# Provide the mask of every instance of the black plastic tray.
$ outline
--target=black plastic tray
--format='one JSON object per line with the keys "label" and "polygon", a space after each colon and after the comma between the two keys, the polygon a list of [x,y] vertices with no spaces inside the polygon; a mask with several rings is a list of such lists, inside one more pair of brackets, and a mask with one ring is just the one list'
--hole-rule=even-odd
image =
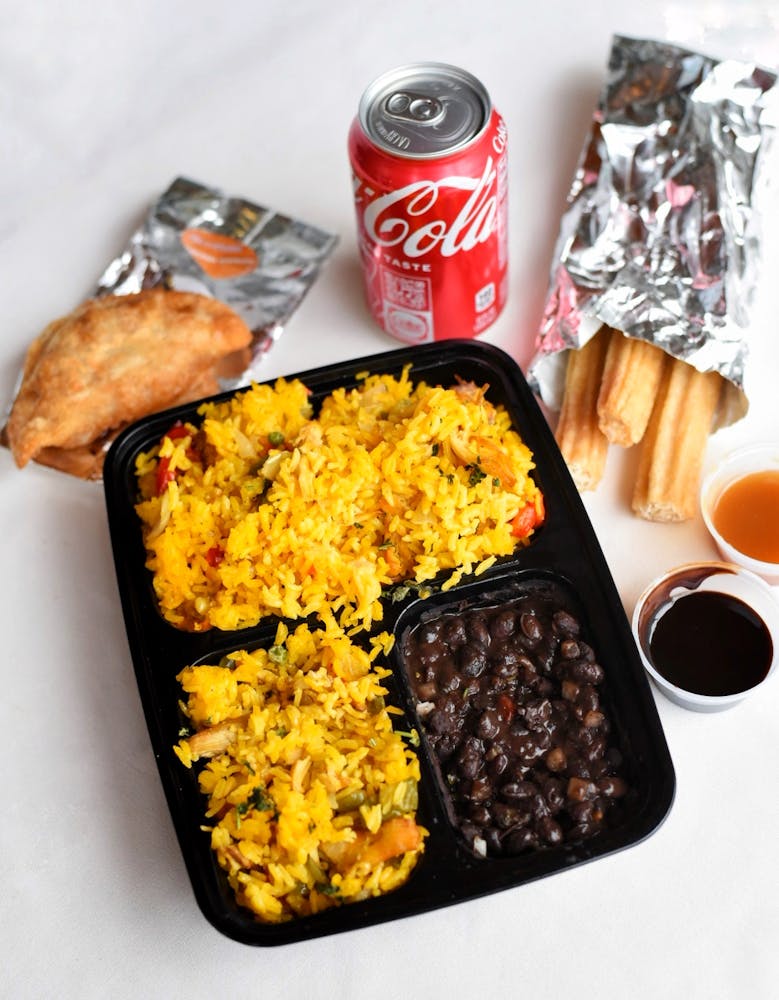
{"label": "black plastic tray", "polygon": [[[621,749],[633,795],[622,824],[579,844],[544,848],[514,857],[481,860],[469,852],[452,827],[433,764],[423,742],[421,748],[420,820],[430,832],[424,853],[407,884],[390,894],[279,924],[264,924],[236,903],[225,876],[212,856],[208,834],[201,831],[205,801],[198,788],[196,769],[186,770],[172,753],[182,725],[176,676],[184,666],[201,661],[216,662],[229,651],[272,643],[277,621],[268,619],[253,628],[232,632],[185,633],[166,623],[157,611],[138,518],[134,510],[137,493],[134,471],[135,456],[153,446],[176,418],[198,423],[197,405],[182,406],[143,420],[128,428],[113,444],[104,467],[104,485],[118,584],[138,687],[165,794],[197,901],[205,917],[226,936],[251,945],[277,945],[339,932],[415,914],[520,885],[639,843],[663,823],[676,792],[674,771],[651,691],[617,592],[596,537],[549,428],[517,364],[501,350],[477,341],[448,341],[366,357],[298,374],[311,391],[314,404],[339,386],[354,386],[361,371],[397,375],[410,362],[412,379],[448,386],[460,378],[489,384],[488,399],[506,407],[535,460],[534,478],[545,496],[546,520],[530,544],[477,578],[470,577],[446,593],[387,604],[380,628],[394,630],[398,639],[426,610],[499,599],[541,582],[561,588],[576,608],[607,677],[603,687],[613,728],[611,740]],[[390,658],[392,698],[405,713],[398,727],[418,726],[411,691],[400,662],[398,641]]]}

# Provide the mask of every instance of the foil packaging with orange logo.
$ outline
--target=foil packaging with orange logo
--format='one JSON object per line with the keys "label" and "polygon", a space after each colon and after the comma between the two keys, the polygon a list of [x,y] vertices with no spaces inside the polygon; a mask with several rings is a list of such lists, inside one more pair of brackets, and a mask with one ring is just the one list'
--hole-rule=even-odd
{"label": "foil packaging with orange logo", "polygon": [[336,235],[245,199],[180,176],[160,195],[122,253],[110,263],[98,281],[96,294],[129,294],[161,284],[174,289],[212,296],[227,303],[246,321],[253,334],[250,360],[240,372],[231,372],[223,381],[225,390],[245,384],[255,377],[261,360],[281,334],[287,322],[307,292],[337,242]]}

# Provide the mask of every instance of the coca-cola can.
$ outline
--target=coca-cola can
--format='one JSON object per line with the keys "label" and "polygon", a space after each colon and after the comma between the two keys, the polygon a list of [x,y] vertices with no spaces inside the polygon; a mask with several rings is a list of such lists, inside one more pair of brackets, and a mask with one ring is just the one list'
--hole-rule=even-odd
{"label": "coca-cola can", "polygon": [[409,344],[455,338],[473,338],[485,330],[500,314],[507,296],[507,129],[483,85],[465,70],[439,63],[415,63],[384,73],[365,89],[349,134],[349,156],[352,170],[358,239],[368,303],[373,316],[387,333]]}

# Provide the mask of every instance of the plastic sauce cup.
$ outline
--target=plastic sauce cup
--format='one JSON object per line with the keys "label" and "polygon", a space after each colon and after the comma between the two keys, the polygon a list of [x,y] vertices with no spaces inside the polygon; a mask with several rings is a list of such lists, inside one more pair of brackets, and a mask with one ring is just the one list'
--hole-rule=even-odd
{"label": "plastic sauce cup", "polygon": [[[760,576],[772,585],[779,585],[779,562],[769,561],[754,557],[738,548],[734,538],[727,537],[727,530],[717,517],[717,506],[726,491],[736,483],[756,474],[767,473],[771,476],[779,476],[779,443],[765,443],[751,445],[734,451],[723,459],[704,480],[701,488],[700,503],[703,519],[723,559],[740,566]],[[742,509],[742,517],[761,518],[753,527],[754,531],[765,532],[767,537],[772,534],[775,540],[779,529],[779,508],[774,510],[764,501],[761,505],[761,513],[756,509]]]}

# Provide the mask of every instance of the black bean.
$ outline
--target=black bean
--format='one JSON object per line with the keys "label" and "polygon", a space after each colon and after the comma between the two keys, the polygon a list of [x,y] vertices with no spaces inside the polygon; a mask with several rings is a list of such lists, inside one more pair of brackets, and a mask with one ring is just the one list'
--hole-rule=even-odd
{"label": "black bean", "polygon": [[563,840],[563,831],[559,823],[550,817],[543,817],[538,824],[538,832],[540,836],[547,844],[554,845],[561,843]]}
{"label": "black bean", "polygon": [[477,855],[500,856],[582,839],[617,821],[629,787],[622,774],[622,754],[609,741],[610,719],[600,700],[604,672],[576,617],[540,592],[519,597],[498,608],[455,611],[423,623],[404,637],[403,650],[417,700],[433,704],[433,710],[420,718],[431,749],[438,757],[460,831]]}
{"label": "black bean", "polygon": [[520,627],[522,632],[525,637],[533,646],[540,642],[543,633],[541,627],[535,614],[528,612],[523,612],[520,617]]}
{"label": "black bean", "polygon": [[524,815],[523,811],[514,806],[498,801],[493,804],[491,811],[496,825],[502,830],[506,830],[521,823]]}
{"label": "black bean", "polygon": [[590,763],[567,747],[566,752],[568,756],[567,771],[570,776],[589,780],[592,776],[592,768]]}
{"label": "black bean", "polygon": [[441,655],[436,658],[434,663],[426,663],[427,666],[432,666],[437,676],[449,673],[456,672],[456,668],[455,656],[446,648],[442,648]]}
{"label": "black bean", "polygon": [[448,733],[440,736],[435,746],[435,750],[437,755],[441,761],[446,761],[452,755],[459,745],[460,740],[460,736],[459,732]]}
{"label": "black bean", "polygon": [[548,728],[542,728],[534,733],[534,738],[540,752],[540,755],[543,757],[552,744],[552,737]]}
{"label": "black bean", "polygon": [[592,837],[597,831],[597,824],[589,822],[584,822],[573,825],[568,831],[567,838],[569,842],[576,842],[582,840],[586,840]]}
{"label": "black bean", "polygon": [[478,827],[482,829],[487,826],[492,822],[492,816],[489,809],[484,804],[476,804],[471,809],[469,815],[470,821]]}
{"label": "black bean", "polygon": [[421,648],[419,654],[419,658],[422,663],[426,665],[434,665],[440,662],[442,658],[445,658],[447,654],[447,648],[441,643],[437,641]]}
{"label": "black bean", "polygon": [[440,709],[435,709],[427,718],[426,726],[434,735],[441,735],[447,732],[450,732],[453,727],[453,720],[451,715]]}
{"label": "black bean", "polygon": [[537,820],[550,815],[550,809],[545,797],[539,790],[531,798],[529,804],[530,809],[533,816]]}
{"label": "black bean", "polygon": [[598,790],[600,794],[608,798],[618,798],[624,796],[627,792],[627,784],[624,779],[618,776],[608,776],[600,779],[597,783]]}
{"label": "black bean", "polygon": [[586,759],[586,755],[583,751],[590,746],[596,735],[595,731],[587,727],[577,720],[575,724],[573,724],[569,727],[568,734],[569,742],[573,744],[582,754]]}
{"label": "black bean", "polygon": [[[494,675],[499,678],[506,681],[515,682],[518,676],[519,670],[517,663],[509,661],[498,663],[493,669]],[[512,685],[508,684],[506,689],[510,689]]]}
{"label": "black bean", "polygon": [[584,660],[579,660],[571,662],[567,669],[570,675],[573,679],[584,682],[588,684],[600,684],[604,678],[604,672],[601,666],[594,661]]}
{"label": "black bean", "polygon": [[512,737],[510,745],[520,762],[526,765],[531,765],[539,758],[543,755],[543,750],[538,741],[535,734],[529,734],[526,736]]}
{"label": "black bean", "polygon": [[543,697],[550,697],[555,691],[555,686],[550,679],[543,677],[538,677],[534,687],[537,694]]}
{"label": "black bean", "polygon": [[487,657],[483,648],[474,644],[468,643],[461,648],[459,654],[459,665],[463,675],[468,678],[473,678],[478,677],[487,669]]}
{"label": "black bean", "polygon": [[580,645],[576,640],[570,639],[566,639],[560,643],[560,653],[563,659],[568,660],[580,657]]}
{"label": "black bean", "polygon": [[500,752],[487,762],[487,771],[493,781],[503,775],[509,765],[509,757],[505,752]]}
{"label": "black bean", "polygon": [[542,674],[546,675],[550,674],[555,663],[556,651],[553,639],[549,641],[543,640],[537,645],[534,658],[537,670]]}
{"label": "black bean", "polygon": [[564,610],[557,610],[553,616],[553,629],[559,634],[565,636],[578,636],[580,631],[580,627],[579,623],[571,614]]}
{"label": "black bean", "polygon": [[480,717],[476,727],[476,732],[479,737],[483,739],[493,739],[500,731],[501,726],[496,708],[489,708]]}
{"label": "black bean", "polygon": [[597,735],[583,751],[585,758],[590,764],[594,764],[602,758],[605,751],[606,743],[606,738],[602,735]]}
{"label": "black bean", "polygon": [[480,713],[491,707],[494,701],[494,695],[488,683],[485,683],[486,678],[476,679],[469,683],[478,684],[480,689],[470,696],[470,701],[474,712]]}
{"label": "black bean", "polygon": [[415,634],[416,641],[422,644],[430,644],[436,642],[440,636],[442,621],[441,619],[436,619],[419,624]]}
{"label": "black bean", "polygon": [[505,783],[500,787],[499,796],[509,803],[515,803],[530,799],[536,792],[536,787],[531,781],[513,780]]}
{"label": "black bean", "polygon": [[463,644],[467,638],[466,630],[464,621],[460,616],[447,618],[443,628],[442,635],[445,642],[451,647],[457,647]]}
{"label": "black bean", "polygon": [[593,816],[594,802],[590,800],[571,802],[566,810],[574,823],[579,824],[588,824],[593,822]]}
{"label": "black bean", "polygon": [[528,702],[525,709],[525,722],[529,729],[534,730],[542,729],[551,716],[552,708],[551,703],[546,699],[541,699]]}
{"label": "black bean", "polygon": [[491,674],[485,677],[484,682],[487,688],[491,693],[496,694],[513,687],[513,684],[505,678],[503,678],[494,674]]}
{"label": "black bean", "polygon": [[581,706],[586,711],[597,711],[600,706],[600,700],[597,689],[592,684],[586,684],[581,686],[577,695],[576,700],[577,705]]}
{"label": "black bean", "polygon": [[516,615],[511,610],[506,610],[500,612],[494,616],[491,626],[491,631],[493,636],[499,639],[503,639],[513,634],[516,627]]}
{"label": "black bean", "polygon": [[452,667],[451,669],[441,670],[438,674],[438,682],[440,690],[445,694],[449,694],[462,688],[463,684],[463,679],[460,673]]}
{"label": "black bean", "polygon": [[518,666],[519,670],[518,675],[524,684],[533,684],[538,678],[538,673],[534,664],[527,656],[521,655],[518,660]]}
{"label": "black bean", "polygon": [[459,771],[464,779],[473,779],[477,777],[483,769],[484,763],[482,759],[474,756],[469,756],[460,761],[459,766]]}
{"label": "black bean", "polygon": [[481,804],[489,801],[492,795],[492,785],[488,778],[484,777],[480,778],[476,778],[471,782],[467,797],[471,802]]}
{"label": "black bean", "polygon": [[542,784],[542,788],[544,796],[551,813],[555,814],[561,810],[565,804],[566,797],[565,792],[565,787],[562,781],[553,778],[545,780]]}
{"label": "black bean", "polygon": [[465,703],[461,694],[457,691],[449,691],[442,695],[438,703],[440,708],[450,715],[457,715],[464,709]]}
{"label": "black bean", "polygon": [[463,778],[470,779],[476,778],[484,766],[484,762],[482,758],[474,754],[466,754],[465,756],[460,755],[458,763],[459,771]]}
{"label": "black bean", "polygon": [[468,735],[463,739],[461,751],[461,755],[473,755],[483,757],[485,752],[485,746],[483,742],[474,735]]}
{"label": "black bean", "polygon": [[479,617],[473,616],[467,620],[466,631],[469,642],[479,646],[486,650],[490,645],[491,638],[489,630],[484,620]]}
{"label": "black bean", "polygon": [[519,854],[538,846],[538,838],[535,832],[528,828],[520,827],[511,830],[504,839],[503,844],[504,850],[508,853],[515,854]]}

